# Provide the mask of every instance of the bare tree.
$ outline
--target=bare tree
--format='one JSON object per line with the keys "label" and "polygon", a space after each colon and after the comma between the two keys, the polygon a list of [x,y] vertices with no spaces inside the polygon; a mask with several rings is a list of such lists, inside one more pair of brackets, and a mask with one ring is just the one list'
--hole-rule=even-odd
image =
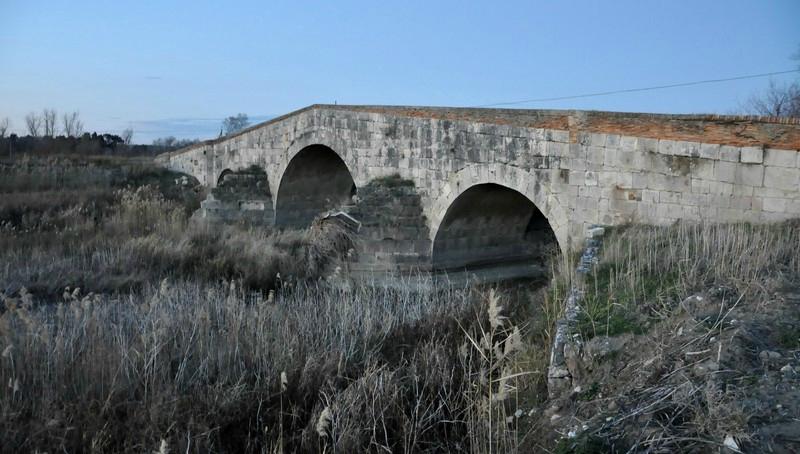
{"label": "bare tree", "polygon": [[1,120],[0,121],[0,138],[4,138],[6,134],[10,128],[11,124],[10,120],[7,116]]}
{"label": "bare tree", "polygon": [[131,145],[134,133],[133,129],[129,128],[126,128],[126,129],[122,131],[122,135],[121,136],[126,146],[127,145]]}
{"label": "bare tree", "polygon": [[44,109],[42,115],[42,123],[44,136],[53,137],[57,134],[57,112],[53,109]]}
{"label": "bare tree", "polygon": [[229,135],[245,128],[249,125],[249,120],[247,114],[241,113],[234,116],[230,116],[223,120],[222,129],[225,135]]}
{"label": "bare tree", "polygon": [[32,112],[27,114],[25,118],[26,125],[27,129],[29,135],[36,137],[38,137],[40,133],[41,123],[41,119],[36,113]]}
{"label": "bare tree", "polygon": [[[769,86],[765,92],[752,95],[742,107],[747,113],[754,113],[760,115],[778,117],[791,117],[800,118],[800,79],[790,83],[778,84],[774,81],[770,80]],[[800,62],[800,46],[798,46],[798,50],[790,59]],[[800,64],[797,69],[800,70]]]}
{"label": "bare tree", "polygon": [[78,137],[82,134],[83,130],[83,126],[82,122],[79,118],[79,112],[73,112],[70,114],[64,113],[62,117],[62,124],[65,135],[69,137]]}
{"label": "bare tree", "polygon": [[153,146],[163,147],[168,148],[173,147],[178,140],[173,136],[168,136],[166,137],[158,138],[152,141]]}
{"label": "bare tree", "polygon": [[746,103],[744,107],[746,111],[760,115],[776,117],[800,117],[800,83],[794,82],[787,84],[778,84],[771,80],[769,86],[765,92],[751,96]]}

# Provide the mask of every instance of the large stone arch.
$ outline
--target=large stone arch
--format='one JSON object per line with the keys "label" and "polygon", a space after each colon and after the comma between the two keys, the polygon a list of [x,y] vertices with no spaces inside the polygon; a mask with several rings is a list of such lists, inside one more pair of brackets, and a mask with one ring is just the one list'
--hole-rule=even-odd
{"label": "large stone arch", "polygon": [[282,170],[275,195],[275,225],[281,227],[305,228],[309,225],[315,216],[326,210],[349,204],[356,191],[355,179],[348,165],[340,154],[327,145],[312,143],[292,153]]}
{"label": "large stone arch", "polygon": [[437,235],[448,211],[459,196],[471,188],[478,185],[492,184],[515,191],[528,199],[547,221],[554,234],[559,247],[564,254],[570,249],[569,224],[567,213],[555,195],[548,190],[546,181],[540,181],[535,174],[509,165],[493,163],[495,164],[471,164],[450,175],[447,181],[440,187],[438,195],[429,211],[430,225],[431,258]]}

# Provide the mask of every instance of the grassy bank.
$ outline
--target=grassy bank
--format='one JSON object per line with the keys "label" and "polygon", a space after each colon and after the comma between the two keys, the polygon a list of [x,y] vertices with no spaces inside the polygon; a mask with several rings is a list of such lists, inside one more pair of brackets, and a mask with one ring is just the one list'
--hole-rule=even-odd
{"label": "grassy bank", "polygon": [[[548,431],[570,434],[556,443],[557,453],[656,452],[794,452],[800,447],[800,428],[795,421],[800,408],[796,395],[800,380],[800,274],[800,222],[795,221],[770,225],[702,225],[680,224],[669,227],[635,226],[613,229],[604,239],[597,265],[581,284],[583,295],[574,340],[566,350],[573,391],[548,403],[542,419],[551,418]],[[568,282],[569,274],[559,274],[555,281]]]}

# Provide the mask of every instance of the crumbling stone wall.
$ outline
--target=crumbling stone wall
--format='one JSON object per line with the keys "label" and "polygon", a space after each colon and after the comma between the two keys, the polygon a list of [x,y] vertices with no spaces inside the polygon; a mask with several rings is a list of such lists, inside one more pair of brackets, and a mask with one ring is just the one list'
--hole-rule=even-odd
{"label": "crumbling stone wall", "polygon": [[361,223],[357,244],[357,259],[350,269],[360,274],[377,273],[389,271],[403,273],[427,267],[431,248],[427,224],[423,212],[422,202],[413,182],[394,175],[373,180],[359,190],[354,205],[343,208]]}
{"label": "crumbling stone wall", "polygon": [[211,222],[232,223],[243,222],[253,225],[261,225],[272,226],[274,219],[272,198],[266,173],[260,168],[254,166],[241,171],[227,171],[220,176],[217,186],[212,189],[206,199],[201,203],[201,207],[196,216],[205,221]]}

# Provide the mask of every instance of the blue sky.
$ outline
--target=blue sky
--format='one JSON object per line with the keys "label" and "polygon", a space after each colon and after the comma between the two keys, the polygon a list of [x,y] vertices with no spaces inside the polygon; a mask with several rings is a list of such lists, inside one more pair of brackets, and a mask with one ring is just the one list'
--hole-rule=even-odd
{"label": "blue sky", "polygon": [[[792,69],[800,65],[789,58],[800,49],[800,1],[688,0],[658,1],[526,1],[512,2],[428,1],[364,2],[241,1],[237,2],[161,1],[0,0],[0,117],[10,117],[15,130],[22,132],[25,113],[46,108],[80,112],[88,130],[117,132],[132,126],[137,142],[148,143],[157,136],[206,137],[217,135],[221,118],[240,112],[262,119],[316,103],[472,106],[505,101],[586,93]],[[514,106],[524,108],[556,108],[685,113],[707,112],[732,113],[752,92],[765,88],[769,79],[755,79],[694,87]],[[797,74],[774,77],[778,83],[797,79]]]}

